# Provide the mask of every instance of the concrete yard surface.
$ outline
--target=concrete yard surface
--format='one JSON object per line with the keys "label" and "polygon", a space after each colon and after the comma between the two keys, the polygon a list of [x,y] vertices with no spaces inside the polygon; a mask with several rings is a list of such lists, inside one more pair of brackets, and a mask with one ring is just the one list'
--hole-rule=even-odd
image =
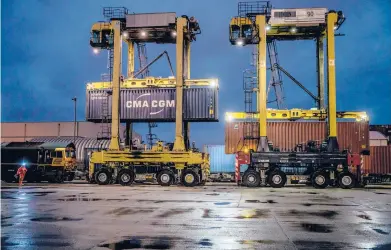
{"label": "concrete yard surface", "polygon": [[279,189],[267,188],[249,188],[228,184],[208,184],[203,187],[188,188],[175,186],[165,187],[154,185],[135,185],[128,187],[114,185],[104,186],[79,183],[57,185],[47,184],[31,185],[27,184],[20,189],[13,185],[3,185],[1,190],[2,226],[1,249],[391,249],[391,189],[383,188],[372,188],[345,190],[337,188],[330,188],[321,190],[308,187],[287,187]]}

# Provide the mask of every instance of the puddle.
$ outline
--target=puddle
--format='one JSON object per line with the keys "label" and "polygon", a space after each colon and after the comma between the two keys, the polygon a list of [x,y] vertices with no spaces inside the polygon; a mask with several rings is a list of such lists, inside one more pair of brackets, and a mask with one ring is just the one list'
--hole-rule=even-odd
{"label": "puddle", "polygon": [[298,249],[311,249],[315,250],[322,249],[326,250],[333,249],[357,249],[357,247],[351,244],[338,242],[317,241],[316,241],[295,241],[293,242],[297,248]]}
{"label": "puddle", "polygon": [[188,209],[172,209],[165,212],[157,216],[158,217],[162,218],[169,217],[175,215],[186,213],[190,212],[194,210],[195,209],[192,208]]}
{"label": "puddle", "polygon": [[241,241],[237,241],[241,244],[249,245],[262,244],[273,244],[276,242],[272,240],[239,240]]}
{"label": "puddle", "polygon": [[212,193],[210,194],[205,194],[211,196],[217,196],[221,194],[216,193]]}
{"label": "puddle", "polygon": [[307,192],[307,194],[315,194],[313,195],[318,194],[320,193],[315,192]]}
{"label": "puddle", "polygon": [[124,240],[112,243],[103,244],[99,245],[99,247],[103,247],[114,250],[125,249],[139,248],[148,249],[169,249],[173,247],[174,245],[173,243],[174,239],[169,237],[131,237],[131,238]]}
{"label": "puddle", "polygon": [[66,221],[81,221],[82,219],[83,218],[78,218],[62,217],[39,217],[37,218],[32,218],[31,221],[42,222],[49,222]]}
{"label": "puddle", "polygon": [[259,200],[245,200],[245,203],[272,203],[270,204],[278,203],[273,200],[268,200],[265,202],[263,202]]}
{"label": "puddle", "polygon": [[265,218],[269,217],[269,210],[255,209],[251,210],[246,210],[241,213],[241,215],[236,217],[238,219],[248,219],[261,218]]}
{"label": "puddle", "polygon": [[357,215],[357,217],[367,220],[372,220],[370,216],[368,215],[363,214],[361,215]]}
{"label": "puddle", "polygon": [[130,199],[123,199],[117,198],[114,198],[110,199],[106,199],[106,201],[126,201]]}
{"label": "puddle", "polygon": [[74,198],[62,199],[58,199],[56,200],[63,201],[100,201],[103,199],[97,198],[90,198],[78,197],[80,198]]}
{"label": "puddle", "polygon": [[386,232],[381,229],[373,229],[374,231],[380,234],[384,235],[388,235],[391,233],[387,232]]}
{"label": "puddle", "polygon": [[202,239],[198,244],[202,246],[213,246],[213,243],[209,240],[211,239]]}
{"label": "puddle", "polygon": [[217,205],[228,205],[232,203],[230,202],[218,202],[213,204]]}
{"label": "puddle", "polygon": [[391,195],[391,193],[375,192],[373,193],[377,194],[390,195]]}
{"label": "puddle", "polygon": [[204,203],[208,201],[204,201],[200,200],[199,201],[195,200],[135,200],[138,202],[145,202],[162,203]]}
{"label": "puddle", "polygon": [[154,209],[133,209],[125,207],[121,207],[119,208],[118,208],[106,213],[107,214],[114,214],[118,216],[133,214],[142,213],[150,213],[154,211]]}
{"label": "puddle", "polygon": [[1,224],[1,227],[9,227],[15,225],[13,224]]}
{"label": "puddle", "polygon": [[320,203],[304,203],[301,205],[309,207],[312,206],[317,206],[315,205],[322,206],[340,206],[338,207],[347,206],[360,206],[358,205],[339,204],[335,204],[321,203]]}
{"label": "puddle", "polygon": [[301,227],[305,229],[305,230],[309,232],[324,233],[330,233],[332,232],[331,227],[328,226],[323,224],[319,224],[305,223],[301,223]]}
{"label": "puddle", "polygon": [[315,212],[303,211],[294,210],[290,210],[289,214],[291,215],[298,216],[302,216],[304,217],[310,215],[322,217],[329,219],[331,219],[338,215],[338,212],[329,210]]}

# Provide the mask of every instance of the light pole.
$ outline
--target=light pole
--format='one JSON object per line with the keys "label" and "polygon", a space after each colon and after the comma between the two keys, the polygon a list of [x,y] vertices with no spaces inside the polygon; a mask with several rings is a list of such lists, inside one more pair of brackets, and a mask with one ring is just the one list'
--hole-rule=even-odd
{"label": "light pole", "polygon": [[73,139],[73,143],[76,144],[75,140],[76,134],[76,114],[77,116],[76,112],[77,108],[76,110],[77,104],[76,106],[77,102],[77,98],[75,97],[71,99],[73,100],[71,101],[74,101],[74,132]]}

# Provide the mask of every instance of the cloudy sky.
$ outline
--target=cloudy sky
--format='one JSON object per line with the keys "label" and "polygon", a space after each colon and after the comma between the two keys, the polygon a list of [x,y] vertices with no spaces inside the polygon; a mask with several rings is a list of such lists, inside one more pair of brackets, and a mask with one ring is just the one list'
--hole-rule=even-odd
{"label": "cloudy sky", "polygon": [[[237,14],[237,0],[199,0],[195,1],[181,0],[120,0],[116,1],[102,0],[3,0],[1,7],[2,46],[1,51],[2,66],[1,75],[1,117],[2,121],[71,121],[73,117],[73,104],[71,100],[73,96],[78,96],[78,120],[85,120],[85,82],[100,80],[101,74],[106,72],[107,54],[94,55],[89,45],[90,29],[93,23],[104,19],[102,15],[102,7],[111,6],[125,6],[132,12],[140,13],[161,12],[175,12],[179,15],[196,16],[202,29],[202,33],[192,47],[192,78],[218,77],[220,82],[220,92],[219,103],[220,123],[194,124],[192,128],[192,139],[199,144],[224,144],[224,111],[244,111],[244,95],[242,89],[242,71],[249,67],[252,47],[248,46],[240,48],[231,46],[228,39],[228,27],[230,18]],[[342,10],[347,18],[340,32],[346,35],[336,39],[337,91],[337,110],[366,111],[370,114],[371,124],[391,124],[391,17],[388,12],[391,8],[391,0],[351,0],[339,1],[335,0],[321,1],[298,0],[290,1],[275,0],[271,2],[275,8],[326,7],[330,9]],[[280,64],[314,93],[316,93],[315,44],[312,40],[298,42],[278,42],[278,48]],[[310,97],[285,77],[283,82],[287,108],[312,108],[314,104]],[[172,141],[174,134],[174,124],[162,124],[154,131],[162,140]],[[148,55],[151,59],[164,50],[168,51],[172,58],[175,58],[173,45],[159,45],[149,44]],[[165,61],[160,61],[151,68],[151,76],[169,76],[169,69]],[[137,124],[135,129],[145,136],[146,124]]]}

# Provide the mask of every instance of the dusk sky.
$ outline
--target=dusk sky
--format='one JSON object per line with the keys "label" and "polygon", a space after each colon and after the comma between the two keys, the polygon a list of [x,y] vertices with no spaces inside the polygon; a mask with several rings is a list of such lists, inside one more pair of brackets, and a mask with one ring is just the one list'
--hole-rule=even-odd
{"label": "dusk sky", "polygon": [[[7,122],[56,121],[73,121],[73,95],[78,98],[77,118],[81,121],[85,120],[85,84],[90,81],[100,81],[100,75],[107,72],[107,52],[94,55],[89,44],[91,24],[103,20],[102,8],[110,6],[123,6],[136,13],[167,12],[176,12],[178,16],[184,15],[195,16],[201,25],[202,33],[192,45],[191,66],[191,78],[217,77],[220,83],[219,102],[220,123],[200,123],[192,125],[191,140],[196,142],[199,147],[205,144],[224,144],[224,111],[244,111],[244,96],[242,88],[242,71],[250,66],[252,46],[238,47],[230,45],[228,29],[230,18],[237,14],[237,0],[198,0],[194,1],[180,0],[120,0],[116,1],[102,0],[3,0],[1,7],[2,44],[1,49],[2,68],[1,73],[1,120]],[[337,109],[341,111],[366,111],[370,115],[370,124],[391,124],[391,17],[389,12],[391,8],[391,1],[387,0],[332,0],[322,1],[296,0],[288,1],[276,0],[271,2],[274,8],[326,7],[329,9],[342,10],[347,19],[339,31],[346,35],[336,38]],[[316,93],[315,41],[297,41],[293,42],[277,42],[280,64],[314,93]],[[291,81],[285,77],[283,81],[287,107],[308,109],[315,106],[312,99]],[[153,58],[166,49],[174,62],[175,56],[174,45],[147,44],[148,58]],[[168,141],[174,141],[174,124],[160,124],[155,131],[159,138]],[[167,63],[162,59],[150,69],[152,76],[167,77],[170,73]],[[137,124],[134,129],[145,137],[147,124]],[[125,65],[123,71],[124,75],[126,71]]]}

